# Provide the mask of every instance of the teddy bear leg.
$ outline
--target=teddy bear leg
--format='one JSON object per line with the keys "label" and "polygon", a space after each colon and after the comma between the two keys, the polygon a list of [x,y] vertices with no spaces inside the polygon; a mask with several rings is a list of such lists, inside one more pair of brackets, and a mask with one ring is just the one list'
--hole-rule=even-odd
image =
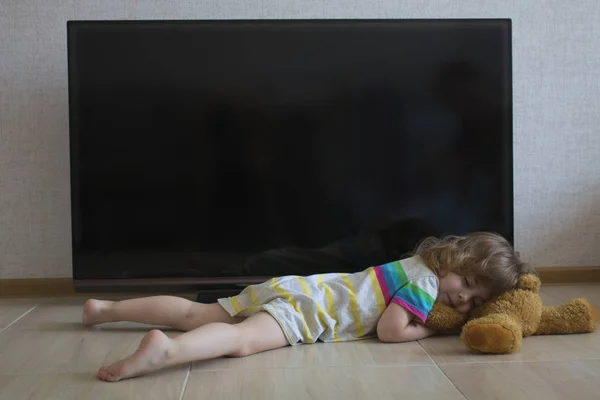
{"label": "teddy bear leg", "polygon": [[519,350],[522,340],[522,327],[515,319],[506,315],[494,314],[469,321],[463,328],[461,338],[467,347],[478,352],[500,354],[513,353]]}
{"label": "teddy bear leg", "polygon": [[587,299],[577,298],[569,301],[561,305],[553,307],[543,307],[542,310],[540,325],[535,333],[536,335],[555,334],[565,334],[586,333],[595,332],[598,322],[598,311]]}

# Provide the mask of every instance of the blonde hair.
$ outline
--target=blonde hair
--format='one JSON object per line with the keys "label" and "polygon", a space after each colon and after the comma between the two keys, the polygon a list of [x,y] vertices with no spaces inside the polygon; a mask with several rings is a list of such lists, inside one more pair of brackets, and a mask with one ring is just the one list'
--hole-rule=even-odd
{"label": "blonde hair", "polygon": [[527,273],[537,273],[530,265],[521,261],[519,255],[505,238],[498,234],[490,232],[476,232],[463,236],[448,236],[441,238],[429,237],[422,241],[415,250],[415,254],[421,257],[426,264],[432,269],[437,276],[442,276],[447,272],[452,272],[461,275],[473,275],[490,286],[495,295],[515,288],[520,275]]}

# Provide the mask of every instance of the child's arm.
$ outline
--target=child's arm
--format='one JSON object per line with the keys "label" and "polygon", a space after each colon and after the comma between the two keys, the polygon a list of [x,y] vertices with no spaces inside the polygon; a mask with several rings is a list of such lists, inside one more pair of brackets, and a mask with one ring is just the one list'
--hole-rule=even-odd
{"label": "child's arm", "polygon": [[383,342],[404,342],[422,339],[433,335],[435,331],[413,320],[413,315],[403,307],[395,303],[390,303],[379,320],[377,326],[377,337]]}

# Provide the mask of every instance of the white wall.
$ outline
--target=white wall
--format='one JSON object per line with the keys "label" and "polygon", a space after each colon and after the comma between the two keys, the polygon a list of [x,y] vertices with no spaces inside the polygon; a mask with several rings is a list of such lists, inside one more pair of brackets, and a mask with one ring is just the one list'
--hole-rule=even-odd
{"label": "white wall", "polygon": [[71,277],[69,205],[68,125],[66,50],[66,21],[70,19],[190,19],[223,18],[390,18],[510,17],[513,21],[515,135],[514,144],[515,174],[515,230],[517,248],[531,261],[542,266],[599,266],[600,261],[600,2],[593,0],[566,1],[536,0],[434,0],[350,0],[206,0],[202,1],[84,0],[0,0],[0,278],[51,277]]}

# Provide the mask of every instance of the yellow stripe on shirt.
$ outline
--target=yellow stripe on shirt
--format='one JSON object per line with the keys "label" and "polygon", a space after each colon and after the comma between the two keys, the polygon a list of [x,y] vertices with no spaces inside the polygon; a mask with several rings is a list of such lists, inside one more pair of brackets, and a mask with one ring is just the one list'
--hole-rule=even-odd
{"label": "yellow stripe on shirt", "polygon": [[333,332],[333,337],[335,342],[341,341],[338,334],[338,325],[335,313],[334,295],[330,287],[323,283],[323,275],[318,275],[317,280],[317,285],[321,285],[325,293],[325,298],[327,313],[331,319],[335,321]]}
{"label": "yellow stripe on shirt", "polygon": [[282,298],[289,302],[297,313],[302,316],[302,321],[304,333],[306,338],[309,343],[313,343],[314,341],[311,334],[307,324],[302,313],[299,308],[296,301],[290,293],[282,287],[277,284],[277,280],[273,280],[271,284],[271,288],[276,292],[282,296]]}
{"label": "yellow stripe on shirt", "polygon": [[[325,312],[317,300],[314,302],[317,313],[317,316],[323,328],[327,327],[328,325],[325,314]],[[311,298],[313,297],[310,288],[307,283],[304,277],[296,277],[296,279],[300,285],[304,294]]]}
{"label": "yellow stripe on shirt", "polygon": [[243,311],[246,315],[251,315],[255,313],[260,310],[262,306],[259,301],[255,290],[253,286],[249,286],[247,287],[250,300],[252,305],[245,308]]}
{"label": "yellow stripe on shirt", "polygon": [[237,297],[230,297],[231,304],[232,304],[236,313],[238,313],[242,311],[242,308]]}
{"label": "yellow stripe on shirt", "polygon": [[347,273],[343,273],[339,275],[347,288],[350,302],[350,310],[355,322],[356,332],[358,338],[363,337],[365,334],[362,322],[360,316],[358,308],[358,301],[356,296],[356,292],[353,284]]}
{"label": "yellow stripe on shirt", "polygon": [[371,281],[372,286],[376,297],[378,307],[381,315],[385,310],[386,306],[384,297],[376,275],[374,268],[369,268],[368,275]]}
{"label": "yellow stripe on shirt", "polygon": [[255,290],[253,286],[249,286],[249,294],[251,302],[253,306],[259,306],[260,304],[260,303],[256,294]]}

